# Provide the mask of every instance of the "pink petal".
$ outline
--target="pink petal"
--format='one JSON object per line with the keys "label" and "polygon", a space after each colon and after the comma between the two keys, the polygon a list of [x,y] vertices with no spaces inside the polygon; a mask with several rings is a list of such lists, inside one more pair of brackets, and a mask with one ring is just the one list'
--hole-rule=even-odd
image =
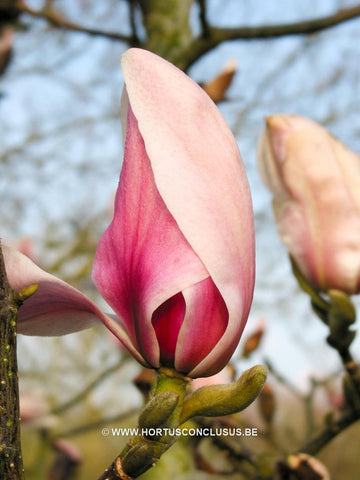
{"label": "pink petal", "polygon": [[190,375],[207,374],[206,370],[217,363],[222,364],[236,346],[247,318],[252,298],[254,283],[254,243],[253,218],[250,193],[244,169],[236,142],[229,128],[218,110],[201,88],[168,62],[144,50],[131,49],[123,55],[122,65],[127,91],[122,99],[125,111],[129,102],[137,120],[154,176],[155,183],[162,200],[178,225],[181,232],[204,264],[224,300],[229,313],[228,325],[221,340]]}
{"label": "pink petal", "polygon": [[152,324],[152,316],[155,311],[172,297],[187,287],[207,277],[208,273],[202,263],[189,245],[174,219],[166,207],[156,188],[151,167],[136,120],[129,108],[124,162],[116,197],[114,219],[100,240],[94,261],[93,278],[101,294],[121,318],[135,346],[151,365],[159,367],[160,353],[155,330]]}
{"label": "pink petal", "polygon": [[44,336],[61,335],[78,331],[90,327],[100,320],[122,340],[140,362],[146,365],[145,361],[134,349],[124,329],[119,322],[102,313],[94,303],[79,291],[56,277],[46,272],[33,263],[28,257],[9,247],[2,245],[8,279],[12,288],[16,291],[31,285],[38,284],[39,288],[31,297],[27,299],[19,309],[18,322],[18,332],[23,334]]}
{"label": "pink petal", "polygon": [[154,327],[160,350],[160,360],[162,365],[174,367],[174,361],[179,332],[185,316],[186,306],[183,294],[179,292],[166,301],[156,309],[152,316],[152,323]]}
{"label": "pink petal", "polygon": [[[161,364],[174,367],[179,371],[186,373],[190,371],[206,357],[220,340],[226,329],[228,322],[228,313],[225,303],[211,278],[209,277],[185,289],[165,302],[154,312],[152,320],[155,329],[161,352]],[[228,361],[232,353],[230,352],[229,357],[224,362],[224,366]],[[215,368],[218,369],[218,363]]]}
{"label": "pink petal", "polygon": [[[219,291],[210,277],[184,290],[183,294],[186,304],[186,315],[179,334],[175,360],[175,366],[178,371],[188,372],[194,369],[214,348],[218,343],[226,330],[228,323],[228,311],[225,303]],[[227,356],[223,355],[223,367],[227,364],[233,352],[229,351]],[[217,371],[222,368],[218,362],[216,362],[215,370]],[[210,368],[206,373],[211,375]]]}

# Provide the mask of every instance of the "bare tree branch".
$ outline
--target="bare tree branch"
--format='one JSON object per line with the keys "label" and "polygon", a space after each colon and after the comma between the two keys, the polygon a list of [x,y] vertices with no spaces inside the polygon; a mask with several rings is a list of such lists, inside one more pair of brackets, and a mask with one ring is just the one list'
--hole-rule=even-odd
{"label": "bare tree branch", "polygon": [[[360,5],[342,9],[329,16],[286,24],[262,25],[254,27],[241,26],[234,28],[220,28],[209,25],[206,19],[206,0],[198,0],[200,11],[199,15],[202,28],[201,36],[193,40],[189,46],[179,52],[172,61],[185,71],[203,55],[225,41],[238,40],[266,39],[292,35],[307,35],[327,29],[360,16]],[[92,36],[100,36],[114,40],[122,41],[134,47],[140,43],[133,27],[131,36],[124,35],[116,32],[108,32],[104,30],[89,28],[69,21],[48,2],[42,10],[35,10],[27,6],[24,0],[16,0],[15,5],[19,12],[28,14],[36,18],[43,18],[55,26],[72,31],[85,33]],[[14,2],[3,0],[0,6],[14,6]],[[133,8],[133,0],[129,0],[129,6]],[[133,10],[130,14],[134,23]]]}
{"label": "bare tree branch", "polygon": [[349,8],[342,9],[329,16],[303,21],[286,24],[262,25],[254,27],[241,26],[236,28],[225,28],[209,27],[209,37],[205,38],[196,38],[186,52],[184,52],[184,58],[188,60],[184,67],[185,71],[197,60],[203,55],[225,41],[238,40],[266,39],[294,35],[307,35],[327,29],[360,16],[360,4]]}
{"label": "bare tree branch", "polygon": [[135,45],[141,44],[138,37],[136,24],[135,15],[136,6],[134,0],[128,0],[129,8],[129,22],[131,27],[132,35],[132,44]]}
{"label": "bare tree branch", "polygon": [[[209,25],[206,18],[206,0],[197,0],[200,8],[199,16],[202,29],[201,36],[193,39],[186,47],[179,49],[172,61],[185,71],[197,60],[203,55],[225,41],[236,40],[266,39],[292,35],[306,35],[326,29],[360,16],[360,5],[340,10],[333,14],[326,17],[286,24],[264,25],[253,27],[242,26],[235,28],[220,28]],[[52,2],[47,2],[41,10],[35,10],[29,7],[24,0],[16,0],[15,5],[19,12],[28,14],[36,18],[43,18],[53,25],[70,31],[81,32],[93,36],[100,36],[114,40],[122,41],[131,46],[136,46],[141,43],[137,37],[135,25],[133,0],[129,0],[130,15],[132,34],[128,36],[115,32],[108,32],[104,30],[90,28],[69,21],[59,12],[53,6]],[[13,7],[14,3],[7,0],[0,2],[3,9],[6,5]],[[148,31],[148,36],[152,33]]]}
{"label": "bare tree branch", "polygon": [[286,24],[262,26],[258,27],[242,27],[230,29],[216,28],[211,29],[212,34],[217,38],[221,39],[221,41],[235,39],[251,39],[272,38],[287,35],[310,34],[332,27],[341,23],[355,18],[360,16],[360,5],[343,9],[342,9],[329,16],[315,19]]}
{"label": "bare tree branch", "polygon": [[[130,45],[134,45],[134,37],[121,34],[117,32],[111,32],[87,27],[68,21],[64,16],[53,7],[51,3],[47,3],[43,9],[37,10],[31,8],[26,4],[24,0],[17,0],[15,4],[17,9],[22,13],[25,13],[32,16],[32,17],[39,18],[46,20],[54,26],[71,31],[85,33],[92,36],[99,36],[111,39],[125,42]],[[6,6],[7,4],[12,5],[12,2],[1,2]]]}
{"label": "bare tree branch", "polygon": [[139,408],[132,408],[132,409],[107,417],[101,418],[97,420],[69,428],[68,430],[61,431],[50,437],[54,441],[61,438],[67,438],[75,436],[84,434],[86,432],[100,428],[103,426],[114,424],[116,422],[120,422],[133,416],[139,413]]}
{"label": "bare tree branch", "polygon": [[104,381],[112,374],[120,370],[124,363],[124,358],[123,358],[115,364],[109,367],[103,371],[84,388],[79,392],[75,394],[72,398],[68,400],[64,403],[56,407],[52,410],[52,414],[58,415],[78,404],[88,396],[98,385]]}
{"label": "bare tree branch", "polygon": [[206,0],[198,0],[199,10],[200,8],[199,14],[199,18],[202,30],[202,38],[207,39],[205,38],[209,38],[210,35],[209,28],[206,16]]}
{"label": "bare tree branch", "polygon": [[313,438],[307,443],[301,446],[297,451],[297,453],[307,453],[311,455],[315,455],[333,439],[348,427],[360,420],[360,415],[359,411],[347,410],[343,414],[340,418],[329,423],[318,435]]}

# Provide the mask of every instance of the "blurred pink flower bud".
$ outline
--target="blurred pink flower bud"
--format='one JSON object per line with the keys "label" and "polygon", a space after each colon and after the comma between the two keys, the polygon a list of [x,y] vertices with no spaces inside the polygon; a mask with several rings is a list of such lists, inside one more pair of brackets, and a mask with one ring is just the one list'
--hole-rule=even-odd
{"label": "blurred pink flower bud", "polygon": [[7,245],[8,245],[17,250],[29,258],[35,263],[40,266],[40,262],[36,253],[35,252],[34,243],[32,239],[27,237],[22,237],[15,241],[6,241]]}
{"label": "blurred pink flower bud", "polygon": [[168,366],[192,377],[213,375],[225,366],[235,350],[246,322],[252,299],[254,284],[254,238],[252,205],[246,175],[235,139],[219,111],[203,90],[182,72],[161,58],[145,50],[131,49],[123,55],[122,63],[125,85],[122,101],[122,114],[125,155],[115,202],[114,218],[99,243],[94,263],[93,278],[100,292],[121,319],[106,316],[86,297],[65,283],[43,271],[17,252],[5,251],[10,284],[16,289],[39,282],[39,289],[20,309],[19,328],[27,333],[61,333],[85,327],[95,318],[101,319],[143,365],[153,367]]}
{"label": "blurred pink flower bud", "polygon": [[272,115],[266,119],[266,129],[259,143],[259,167],[264,182],[274,194],[273,206],[279,233],[301,271],[309,282],[322,291],[337,289],[350,294],[360,292],[360,157],[348,149],[321,126],[299,115]]}
{"label": "blurred pink flower bud", "polygon": [[44,397],[44,395],[39,392],[28,391],[26,392],[21,392],[20,397],[20,415],[22,423],[29,423],[41,419],[45,418],[49,413],[49,406]]}
{"label": "blurred pink flower bud", "polygon": [[75,444],[68,440],[62,438],[55,441],[52,445],[55,451],[72,460],[72,462],[76,463],[77,464],[82,462],[82,455],[79,449]]}

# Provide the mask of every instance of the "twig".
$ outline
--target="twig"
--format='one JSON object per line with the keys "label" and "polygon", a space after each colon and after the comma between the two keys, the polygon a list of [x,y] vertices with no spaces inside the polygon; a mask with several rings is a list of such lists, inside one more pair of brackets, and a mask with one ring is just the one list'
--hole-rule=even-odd
{"label": "twig", "polygon": [[327,29],[349,20],[356,18],[360,16],[360,4],[352,7],[342,9],[329,16],[302,21],[286,24],[264,25],[257,27],[220,28],[211,28],[211,32],[215,37],[222,38],[222,41],[236,39],[253,39],[272,38],[290,35],[299,35],[310,34]]}
{"label": "twig", "polygon": [[282,376],[280,372],[277,371],[271,362],[267,359],[265,359],[265,364],[267,367],[270,373],[283,385],[292,393],[298,398],[302,400],[303,400],[304,397],[302,393],[284,377]]}
{"label": "twig", "polygon": [[60,432],[53,436],[51,436],[51,440],[56,440],[62,438],[66,438],[75,436],[80,435],[86,432],[94,430],[109,425],[114,424],[114,422],[119,422],[138,413],[139,409],[135,408],[122,413],[121,413],[101,419],[92,422],[77,426],[73,428]]}
{"label": "twig", "polygon": [[108,377],[115,372],[119,370],[119,369],[124,363],[124,358],[120,361],[113,365],[102,372],[93,380],[81,391],[77,393],[74,397],[65,402],[65,403],[54,408],[51,413],[57,415],[69,409],[75,405],[79,403],[87,397],[87,395]]}
{"label": "twig", "polygon": [[134,0],[128,0],[129,10],[129,21],[131,28],[132,35],[131,39],[131,44],[134,46],[139,44],[140,43],[139,38],[137,32],[135,17],[136,6]]}
{"label": "twig", "polygon": [[[11,156],[15,155],[19,155],[23,153],[29,145],[35,144],[53,135],[59,136],[68,132],[76,128],[81,128],[93,125],[95,121],[94,117],[89,116],[63,123],[45,131],[31,133],[25,138],[21,140],[18,145],[11,147],[7,150],[0,153],[0,162],[4,163],[8,162]],[[110,112],[101,116],[96,119],[97,122],[105,122],[110,121],[117,117],[118,113]]]}
{"label": "twig", "polygon": [[[105,37],[114,40],[122,41],[130,45],[133,45],[133,37],[121,34],[117,32],[110,32],[84,26],[67,20],[63,15],[58,12],[49,4],[44,8],[39,10],[32,9],[26,4],[24,0],[18,0],[14,3],[16,7],[21,13],[25,13],[35,18],[40,18],[45,20],[55,26],[71,31],[85,33],[92,36],[96,36]],[[13,2],[5,1],[4,5],[14,6]]]}
{"label": "twig", "polygon": [[209,35],[206,39],[201,37],[194,40],[189,47],[186,52],[183,52],[183,56],[186,61],[183,68],[186,70],[200,57],[220,44],[225,41],[236,40],[268,39],[296,35],[307,35],[327,29],[360,16],[360,4],[352,7],[342,9],[329,16],[286,24],[263,25],[252,27],[242,26],[234,28],[220,28],[209,26]]}
{"label": "twig", "polygon": [[[228,455],[239,463],[245,463],[249,465],[254,468],[256,468],[256,454],[248,449],[243,442],[237,438],[236,441],[231,441],[231,437],[219,435],[211,438],[213,443],[223,450],[227,451]],[[229,421],[228,417],[218,418],[211,418],[197,417],[196,422],[199,426],[204,427],[208,427],[215,428],[220,425],[220,426],[231,427],[231,420]],[[235,425],[239,425],[237,422]]]}
{"label": "twig", "polygon": [[206,0],[198,0],[199,8],[199,18],[201,26],[202,32],[202,38],[205,39],[209,38],[210,34],[209,26],[207,21],[206,14]]}
{"label": "twig", "polygon": [[315,455],[334,438],[347,428],[355,422],[360,419],[360,411],[347,411],[337,420],[335,420],[332,422],[322,431],[316,436],[299,448],[296,452],[307,453],[311,455]]}
{"label": "twig", "polygon": [[[202,28],[202,33],[200,37],[196,38],[184,49],[177,56],[177,63],[185,71],[197,60],[203,55],[225,41],[236,40],[268,39],[292,35],[309,35],[329,28],[360,16],[360,5],[342,9],[329,16],[286,24],[262,25],[254,27],[241,26],[234,28],[221,28],[210,26],[206,19],[206,0],[197,0],[200,8],[200,21]],[[58,27],[77,32],[85,33],[92,36],[99,36],[124,42],[131,46],[139,45],[139,40],[134,29],[135,24],[134,11],[130,11],[130,20],[132,27],[132,34],[129,36],[118,33],[91,28],[69,21],[49,4],[42,9],[36,10],[29,7],[24,0],[16,0],[15,5],[19,12],[28,14],[36,18],[41,18]],[[14,7],[14,2],[3,0],[2,6]],[[129,0],[129,4],[131,9],[133,1]]]}
{"label": "twig", "polygon": [[304,398],[305,416],[307,429],[306,434],[306,440],[312,436],[315,429],[315,422],[313,408],[313,402],[316,390],[319,385],[317,382],[310,378],[311,383],[311,387],[309,392],[306,396],[305,394]]}

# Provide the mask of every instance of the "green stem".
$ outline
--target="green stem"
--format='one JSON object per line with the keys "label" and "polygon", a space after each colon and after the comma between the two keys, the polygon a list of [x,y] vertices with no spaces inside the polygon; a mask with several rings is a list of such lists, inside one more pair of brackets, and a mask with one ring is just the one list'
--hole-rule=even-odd
{"label": "green stem", "polygon": [[[160,420],[156,426],[150,428],[144,424],[140,427],[137,435],[128,440],[127,444],[111,465],[107,468],[103,474],[98,480],[131,480],[136,478],[149,469],[159,460],[161,456],[177,439],[176,435],[171,435],[174,431],[169,431],[177,428],[180,424],[180,420],[188,379],[170,368],[160,368],[157,372],[158,376],[156,385],[150,399],[150,402],[159,395],[166,395],[170,392],[177,396],[176,406],[172,409],[172,413],[168,416],[164,422]],[[143,416],[144,415],[140,415],[140,420]],[[174,399],[173,395],[170,399]],[[149,412],[149,416],[153,412]]]}
{"label": "green stem", "polygon": [[352,326],[356,320],[356,310],[349,295],[344,292],[337,290],[330,290],[326,292],[326,298],[324,298],[324,293],[316,289],[303,275],[294,259],[290,257],[293,273],[301,289],[310,296],[312,308],[314,312],[329,328],[329,334],[327,338],[328,344],[338,352],[339,356],[352,384],[353,392],[356,397],[357,402],[360,406],[360,367],[355,361],[350,351],[350,346],[355,337],[356,331],[352,330]]}
{"label": "green stem", "polygon": [[20,437],[19,404],[18,376],[16,346],[16,328],[18,304],[16,295],[11,288],[8,282],[6,274],[4,260],[0,246],[0,478],[10,480],[25,480],[22,458]]}
{"label": "green stem", "polygon": [[166,423],[166,427],[177,427],[179,424],[187,385],[190,380],[189,378],[185,377],[173,370],[169,368],[161,368],[158,372],[158,376],[157,383],[154,390],[154,395],[159,394],[165,392],[173,392],[179,396],[179,400],[176,408],[168,419]]}

